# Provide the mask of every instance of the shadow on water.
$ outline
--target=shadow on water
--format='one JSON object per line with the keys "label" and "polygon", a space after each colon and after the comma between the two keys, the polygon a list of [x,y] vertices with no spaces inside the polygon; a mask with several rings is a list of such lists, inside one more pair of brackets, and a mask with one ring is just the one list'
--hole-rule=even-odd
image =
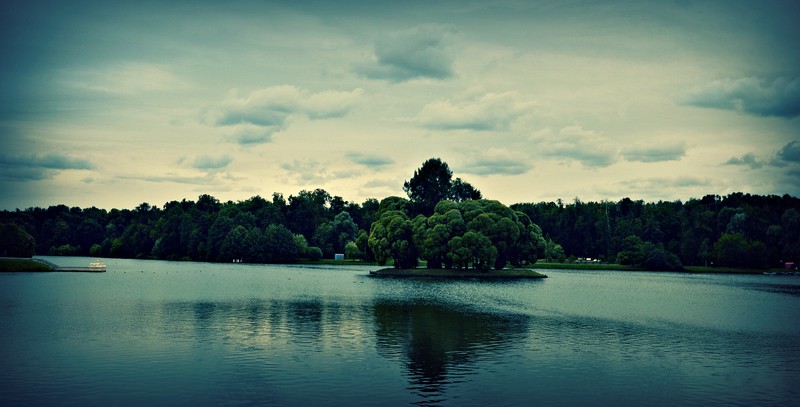
{"label": "shadow on water", "polygon": [[511,343],[519,340],[526,332],[526,318],[462,312],[441,305],[388,302],[381,302],[374,305],[376,345],[380,354],[390,359],[400,359],[406,368],[410,387],[422,400],[414,404],[434,405],[447,401],[446,390],[448,385],[462,382],[475,372],[477,362],[501,351]]}

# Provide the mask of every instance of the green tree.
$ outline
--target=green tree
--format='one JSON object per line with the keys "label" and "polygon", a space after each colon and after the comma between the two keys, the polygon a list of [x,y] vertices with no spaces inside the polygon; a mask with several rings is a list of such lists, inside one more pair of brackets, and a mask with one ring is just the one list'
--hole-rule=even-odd
{"label": "green tree", "polygon": [[307,257],[309,246],[305,237],[301,234],[293,234],[293,240],[299,257]]}
{"label": "green tree", "polygon": [[312,192],[304,190],[299,192],[297,196],[289,196],[287,227],[296,233],[301,233],[308,239],[312,239],[314,233],[321,224],[328,220],[328,206],[331,200],[330,194],[322,189],[317,189]]}
{"label": "green tree", "polygon": [[369,245],[375,255],[376,259],[380,265],[385,265],[390,258],[394,260],[394,266],[397,268],[413,268],[417,266],[418,262],[418,252],[413,240],[413,229],[412,222],[405,213],[395,210],[390,210],[381,214],[380,218],[372,224],[369,240]]}
{"label": "green tree", "polygon": [[763,243],[759,241],[749,240],[741,233],[736,232],[734,233],[723,233],[714,245],[713,256],[715,260],[715,264],[721,266],[759,268],[766,267],[767,263],[764,255],[766,249]]}
{"label": "green tree", "polygon": [[563,262],[566,258],[564,250],[562,246],[551,239],[546,239],[545,252],[545,257],[548,263],[554,261]]}
{"label": "green tree", "polygon": [[219,260],[225,262],[230,262],[235,259],[248,260],[244,258],[248,255],[247,243],[246,239],[248,230],[243,226],[239,225],[234,228],[227,234],[220,247]]}
{"label": "green tree", "polygon": [[362,259],[366,261],[374,261],[374,256],[369,246],[369,234],[364,229],[360,229],[356,239],[356,244],[359,250],[362,254]]}
{"label": "green tree", "polygon": [[358,232],[358,227],[348,212],[342,211],[336,215],[331,223],[332,231],[331,237],[335,253],[343,253],[347,243],[355,240]]}
{"label": "green tree", "polygon": [[786,261],[796,261],[800,260],[800,212],[794,208],[789,208],[781,215],[781,220],[783,235],[780,239],[782,251],[781,252],[782,258]]}
{"label": "green tree", "polygon": [[48,255],[55,256],[74,256],[78,254],[79,248],[76,247],[69,244],[65,244],[57,247],[51,247],[49,251],[48,250]]}
{"label": "green tree", "polygon": [[248,229],[243,242],[246,255],[244,256],[244,260],[251,263],[271,263],[271,255],[268,251],[267,244],[267,239],[265,233],[257,227],[252,227]]}
{"label": "green tree", "polygon": [[207,259],[214,261],[225,261],[221,255],[220,250],[222,244],[234,226],[232,219],[227,214],[227,212],[222,212],[216,215],[216,218],[209,229],[206,241]]}
{"label": "green tree", "polygon": [[0,224],[0,256],[7,257],[32,257],[35,251],[35,239],[23,229],[14,224]]}
{"label": "green tree", "polygon": [[636,235],[625,237],[622,244],[622,250],[617,253],[617,262],[620,264],[636,266],[642,267],[649,270],[661,271],[672,270],[681,270],[683,267],[678,257],[674,254],[666,250],[661,243],[655,244],[649,241],[644,241]]}
{"label": "green tree", "polygon": [[351,241],[346,244],[344,254],[345,254],[345,258],[350,259],[360,259],[363,257],[363,253],[359,250],[358,246],[355,242]]}
{"label": "green tree", "polygon": [[461,178],[456,178],[452,183],[449,190],[448,199],[456,202],[460,202],[468,200],[479,200],[483,198],[480,191],[467,182],[461,180]]}
{"label": "green tree", "polygon": [[289,229],[282,225],[273,225],[268,225],[264,232],[264,261],[270,263],[287,263],[296,261],[298,255],[298,251],[294,236]]}
{"label": "green tree", "polygon": [[[414,241],[422,258],[426,260],[429,268],[457,268],[472,267],[481,269],[485,267],[484,261],[490,257],[493,262],[488,266],[501,270],[509,261],[516,266],[535,263],[538,258],[544,255],[546,241],[542,236],[541,229],[523,214],[514,211],[497,201],[487,200],[471,200],[458,203],[451,201],[443,201],[437,204],[432,215],[427,218],[420,214],[412,221]],[[474,244],[478,241],[485,243],[488,238],[489,245],[482,249]],[[470,232],[474,233],[468,237],[465,235]]]}
{"label": "green tree", "polygon": [[644,256],[641,249],[644,242],[642,240],[639,236],[632,235],[625,238],[622,243],[621,248],[616,257],[616,262],[623,265],[632,265],[637,266],[642,264],[644,260]]}

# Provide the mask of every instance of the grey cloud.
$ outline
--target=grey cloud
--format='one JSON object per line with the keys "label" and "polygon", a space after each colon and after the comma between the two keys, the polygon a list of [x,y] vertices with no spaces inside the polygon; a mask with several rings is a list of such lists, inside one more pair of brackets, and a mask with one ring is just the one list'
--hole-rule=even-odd
{"label": "grey cloud", "polygon": [[617,162],[619,153],[617,149],[611,145],[607,139],[594,131],[584,129],[580,126],[567,126],[556,133],[548,129],[539,132],[531,138],[540,153],[545,156],[560,159],[577,161],[587,167],[607,167]]}
{"label": "grey cloud", "polygon": [[240,125],[235,127],[230,139],[243,146],[262,144],[271,142],[273,134],[283,130],[283,126],[268,126],[246,125]]}
{"label": "grey cloud", "polygon": [[676,145],[650,146],[637,146],[625,149],[623,149],[622,154],[623,158],[628,161],[634,161],[647,163],[652,162],[675,161],[681,159],[686,153],[686,147],[683,143]]}
{"label": "grey cloud", "polygon": [[188,177],[176,176],[131,176],[121,175],[114,178],[125,180],[129,180],[142,181],[156,183],[173,183],[197,185],[206,185],[210,183],[211,179],[207,176]]}
{"label": "grey cloud", "polygon": [[419,116],[419,122],[426,128],[441,130],[471,130],[480,131],[507,130],[515,120],[528,112],[532,104],[528,102],[521,102],[515,93],[509,92],[500,94],[489,93],[473,99],[459,101],[445,100],[435,101],[424,106]]}
{"label": "grey cloud", "polygon": [[748,166],[752,169],[758,169],[766,165],[777,167],[784,167],[788,165],[800,163],[800,142],[793,140],[786,144],[780,149],[769,159],[762,159],[751,152],[747,153],[740,157],[733,157],[723,164],[732,165]]}
{"label": "grey cloud", "polygon": [[795,140],[788,143],[778,151],[776,155],[776,159],[784,162],[793,163],[800,163],[800,143],[796,140]]}
{"label": "grey cloud", "polygon": [[348,114],[364,92],[360,87],[351,91],[324,91],[315,93],[289,85],[283,85],[256,90],[241,98],[235,90],[229,93],[225,100],[216,107],[205,112],[205,121],[209,124],[222,127],[236,127],[232,140],[242,145],[263,144],[271,141],[272,134],[287,127],[289,118],[293,115],[303,115],[313,120],[335,118]]}
{"label": "grey cloud", "polygon": [[385,157],[377,156],[356,152],[345,152],[345,157],[355,163],[369,167],[378,168],[393,164],[395,160]]}
{"label": "grey cloud", "polygon": [[215,172],[209,172],[204,175],[196,176],[184,176],[173,174],[161,175],[157,176],[141,175],[129,176],[131,175],[120,175],[113,178],[124,180],[144,181],[154,183],[170,183],[207,186],[213,185],[216,189],[228,184],[232,181],[236,181],[242,179],[228,174],[223,174]]}
{"label": "grey cloud", "polygon": [[531,167],[525,163],[508,162],[488,160],[477,160],[458,168],[461,172],[469,174],[482,175],[518,175],[527,173]]}
{"label": "grey cloud", "polygon": [[216,156],[203,155],[195,158],[193,165],[194,168],[203,170],[212,171],[221,169],[227,167],[233,160],[231,156],[224,154],[226,155]]}
{"label": "grey cloud", "polygon": [[438,25],[423,25],[399,32],[376,42],[374,50],[374,62],[355,68],[357,72],[369,78],[374,79],[386,80],[392,82],[401,82],[419,78],[446,79],[454,75],[453,66],[453,58],[449,50],[448,35],[449,29]]}
{"label": "grey cloud", "polygon": [[740,157],[733,157],[724,163],[728,165],[743,166],[747,166],[753,169],[758,169],[764,166],[764,161],[759,158],[751,152],[744,155]]}
{"label": "grey cloud", "polygon": [[694,90],[685,100],[686,104],[699,107],[730,110],[757,116],[769,116],[789,118],[800,116],[800,78],[789,79],[781,77],[771,81],[753,77],[718,80]]}
{"label": "grey cloud", "polygon": [[332,179],[340,180],[354,177],[360,174],[360,171],[350,170],[336,170],[328,163],[321,163],[315,160],[294,160],[294,161],[281,164],[280,167],[289,173],[290,178],[293,178],[295,183],[299,185],[320,184]]}
{"label": "grey cloud", "polygon": [[458,172],[479,175],[517,175],[524,174],[530,171],[533,167],[528,158],[517,152],[496,148],[489,148],[488,150],[480,152],[473,152],[468,155],[466,162],[458,166]]}
{"label": "grey cloud", "polygon": [[397,189],[399,190],[402,183],[395,180],[377,179],[373,179],[361,185],[363,188],[372,189],[378,188],[385,189]]}
{"label": "grey cloud", "polygon": [[681,188],[704,187],[711,186],[712,182],[706,178],[687,176],[682,176],[673,178],[665,177],[659,177],[635,179],[622,182],[621,185],[631,191],[660,191],[667,190],[671,188]]}
{"label": "grey cloud", "polygon": [[51,179],[61,171],[66,170],[92,170],[94,167],[88,160],[76,158],[60,154],[51,153],[44,155],[0,155],[0,177],[10,180],[38,180]]}

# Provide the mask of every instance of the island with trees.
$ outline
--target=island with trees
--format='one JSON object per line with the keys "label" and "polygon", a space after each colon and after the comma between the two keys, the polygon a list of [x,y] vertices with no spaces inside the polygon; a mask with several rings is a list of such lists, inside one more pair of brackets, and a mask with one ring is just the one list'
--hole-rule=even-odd
{"label": "island with trees", "polygon": [[753,270],[792,267],[800,257],[800,199],[790,196],[764,196],[736,193],[725,196],[712,195],[681,201],[646,202],[624,198],[619,201],[583,202],[577,198],[570,202],[517,203],[510,205],[482,197],[481,192],[465,181],[453,177],[448,164],[437,158],[430,158],[402,185],[407,196],[349,202],[324,190],[302,191],[287,198],[275,192],[269,200],[258,196],[236,202],[222,202],[206,193],[195,200],[170,201],[159,207],[144,203],[131,210],[68,207],[64,205],[0,211],[0,257],[30,257],[35,254],[219,262],[274,263],[315,262],[340,254],[351,261],[372,262],[399,270],[424,268],[426,273],[501,275],[515,268],[538,268],[580,264],[643,270],[710,270],[729,268]]}

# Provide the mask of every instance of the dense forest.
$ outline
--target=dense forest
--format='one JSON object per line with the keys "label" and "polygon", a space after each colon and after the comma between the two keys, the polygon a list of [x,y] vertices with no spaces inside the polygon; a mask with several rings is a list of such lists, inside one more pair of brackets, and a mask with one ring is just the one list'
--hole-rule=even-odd
{"label": "dense forest", "polygon": [[[558,262],[582,257],[635,265],[674,268],[684,265],[713,265],[739,267],[783,267],[783,263],[800,259],[800,199],[789,196],[764,196],[736,193],[725,196],[710,195],[684,202],[646,202],[625,198],[617,202],[562,202],[520,203],[507,207],[494,201],[483,200],[479,191],[460,179],[452,180],[447,164],[432,158],[404,186],[409,198],[368,199],[361,203],[348,202],[321,189],[302,191],[287,198],[276,192],[269,200],[256,196],[240,202],[222,202],[210,195],[200,195],[197,200],[170,201],[159,207],[143,203],[131,210],[68,207],[64,205],[0,212],[4,249],[11,232],[30,236],[25,246],[37,254],[229,262],[239,260],[262,263],[293,262],[300,258],[312,259],[331,258],[338,252],[349,258],[373,260],[385,261],[389,251],[378,244],[392,217],[406,225],[409,241],[424,242],[448,210],[455,210],[469,221],[476,216],[475,208],[487,208],[483,226],[475,224],[459,233],[471,231],[476,251],[482,246],[496,249],[483,256],[493,267],[520,254],[502,251],[518,243],[502,236],[501,227],[526,235],[519,243],[536,246],[526,249],[523,265],[543,258]],[[459,264],[459,258],[436,252],[422,242],[412,253],[439,266]],[[466,235],[454,236],[456,245],[467,245]]]}

